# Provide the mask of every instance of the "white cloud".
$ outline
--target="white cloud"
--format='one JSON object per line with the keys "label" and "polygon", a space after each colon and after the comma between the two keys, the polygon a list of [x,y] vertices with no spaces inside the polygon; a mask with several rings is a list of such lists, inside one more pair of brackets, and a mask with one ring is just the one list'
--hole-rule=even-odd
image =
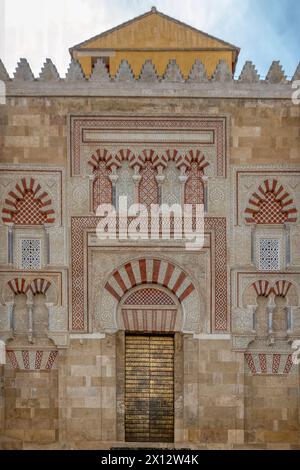
{"label": "white cloud", "polygon": [[[0,0],[0,53],[10,74],[12,74],[20,57],[26,57],[30,63],[35,75],[39,74],[42,64],[47,56],[53,59],[61,75],[65,74],[70,59],[68,48],[73,45],[123,22],[148,10],[154,5],[161,11],[208,33],[242,47],[240,67],[245,59],[253,60],[259,68],[260,73],[264,74],[272,60],[280,58],[288,65],[295,67],[296,63],[293,52],[284,43],[281,37],[277,34],[268,18],[264,18],[255,11],[255,2],[247,0],[171,0],[36,0]],[[5,5],[5,18],[1,17],[1,6]]]}

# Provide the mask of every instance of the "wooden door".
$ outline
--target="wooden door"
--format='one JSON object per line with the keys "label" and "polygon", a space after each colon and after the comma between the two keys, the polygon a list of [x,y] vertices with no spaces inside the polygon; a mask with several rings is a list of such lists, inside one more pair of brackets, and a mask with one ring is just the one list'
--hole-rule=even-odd
{"label": "wooden door", "polygon": [[126,335],[126,352],[125,391],[125,435],[126,441],[141,442],[174,442],[174,337],[162,335]]}

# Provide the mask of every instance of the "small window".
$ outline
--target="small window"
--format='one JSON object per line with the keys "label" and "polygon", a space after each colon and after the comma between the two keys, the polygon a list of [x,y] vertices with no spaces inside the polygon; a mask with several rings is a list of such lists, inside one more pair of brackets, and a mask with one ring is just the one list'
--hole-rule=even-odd
{"label": "small window", "polygon": [[21,265],[22,269],[31,270],[40,269],[41,265],[41,239],[21,239]]}
{"label": "small window", "polygon": [[277,239],[259,239],[259,270],[264,271],[276,271],[280,269],[280,241]]}

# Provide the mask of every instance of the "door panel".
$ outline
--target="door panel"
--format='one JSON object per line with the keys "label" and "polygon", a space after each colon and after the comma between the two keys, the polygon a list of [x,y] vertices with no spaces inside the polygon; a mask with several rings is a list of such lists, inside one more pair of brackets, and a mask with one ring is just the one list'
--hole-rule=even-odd
{"label": "door panel", "polygon": [[163,442],[173,442],[174,438],[174,340],[173,336],[133,335],[126,335],[126,358],[125,391],[125,431],[126,441]]}

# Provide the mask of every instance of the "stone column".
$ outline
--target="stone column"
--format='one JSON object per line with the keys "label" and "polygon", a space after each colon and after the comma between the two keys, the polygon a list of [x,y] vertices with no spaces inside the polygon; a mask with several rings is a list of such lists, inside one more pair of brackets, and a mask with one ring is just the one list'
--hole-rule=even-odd
{"label": "stone column", "polygon": [[140,182],[142,177],[139,172],[140,170],[139,166],[137,165],[135,165],[134,168],[134,175],[132,176],[135,186],[135,203],[139,203],[139,197],[138,190],[139,182]]}
{"label": "stone column", "polygon": [[162,203],[162,189],[163,183],[165,179],[165,177],[163,174],[163,168],[164,167],[160,166],[158,168],[158,173],[156,177],[156,180],[158,184],[158,204],[161,205]]}
{"label": "stone column", "polygon": [[47,266],[51,264],[51,253],[50,234],[50,225],[48,224],[44,224],[45,238],[45,263]]}
{"label": "stone column", "polygon": [[288,268],[291,262],[291,239],[290,226],[289,224],[285,224],[285,262],[286,268]]}
{"label": "stone column", "polygon": [[203,176],[202,178],[203,184],[203,189],[204,207],[204,212],[205,214],[208,213],[208,178],[207,176]]}
{"label": "stone column", "polygon": [[11,266],[14,262],[14,225],[13,223],[9,223],[8,226],[8,264],[11,264]]}
{"label": "stone column", "polygon": [[33,343],[33,304],[31,301],[27,303],[28,309],[28,341],[31,343]]}
{"label": "stone column", "polygon": [[117,200],[116,202],[116,184],[118,179],[118,175],[116,174],[115,169],[114,169],[112,173],[109,176],[109,178],[112,183],[112,205],[117,209],[119,205],[118,202]]}
{"label": "stone column", "polygon": [[184,206],[185,202],[185,184],[188,178],[189,177],[185,174],[186,172],[186,168],[183,166],[182,165],[180,169],[181,173],[179,177],[179,181],[181,186],[181,203],[182,207]]}
{"label": "stone column", "polygon": [[252,225],[251,228],[251,264],[253,264],[253,266],[256,262],[256,249],[255,245],[256,239],[255,234],[256,236],[256,225]]}

